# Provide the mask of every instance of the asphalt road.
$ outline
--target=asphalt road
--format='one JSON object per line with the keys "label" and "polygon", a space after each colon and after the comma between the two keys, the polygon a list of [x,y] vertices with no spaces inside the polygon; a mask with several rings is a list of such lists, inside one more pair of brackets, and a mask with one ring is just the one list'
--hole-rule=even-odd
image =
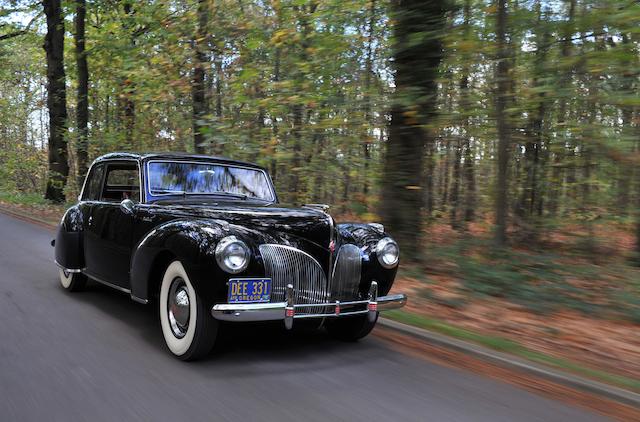
{"label": "asphalt road", "polygon": [[279,327],[248,327],[226,326],[214,353],[205,361],[184,363],[172,357],[165,349],[155,309],[132,302],[128,296],[92,282],[84,293],[69,294],[60,287],[50,242],[52,234],[49,230],[0,214],[0,419],[7,421],[102,421],[170,421],[193,420],[232,421],[488,421],[595,421],[603,418],[565,404],[544,398],[510,385],[459,370],[444,367],[399,353],[374,335],[356,344],[346,344],[332,340],[323,332],[286,333]]}

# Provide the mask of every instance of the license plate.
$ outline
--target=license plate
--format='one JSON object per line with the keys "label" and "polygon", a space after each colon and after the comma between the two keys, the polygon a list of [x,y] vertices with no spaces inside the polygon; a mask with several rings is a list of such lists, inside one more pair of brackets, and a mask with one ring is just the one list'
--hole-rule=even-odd
{"label": "license plate", "polygon": [[268,302],[270,301],[271,284],[271,279],[265,278],[259,279],[229,279],[228,299],[228,303],[245,303]]}

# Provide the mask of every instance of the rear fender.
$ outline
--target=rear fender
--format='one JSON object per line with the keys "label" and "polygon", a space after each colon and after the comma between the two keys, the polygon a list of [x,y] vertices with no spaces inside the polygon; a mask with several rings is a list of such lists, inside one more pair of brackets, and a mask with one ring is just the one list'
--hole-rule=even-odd
{"label": "rear fender", "polygon": [[58,228],[55,243],[55,259],[57,264],[64,268],[74,270],[79,270],[85,267],[83,243],[83,217],[80,208],[76,205],[66,211]]}

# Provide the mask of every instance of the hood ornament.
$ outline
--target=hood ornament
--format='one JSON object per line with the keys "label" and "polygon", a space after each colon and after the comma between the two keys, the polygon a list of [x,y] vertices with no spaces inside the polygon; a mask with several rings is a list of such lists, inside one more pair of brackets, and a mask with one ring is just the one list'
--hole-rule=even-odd
{"label": "hood ornament", "polygon": [[324,212],[328,210],[330,207],[329,205],[325,204],[313,203],[309,203],[311,204],[305,204],[304,203],[303,208],[309,208],[316,209],[320,210]]}

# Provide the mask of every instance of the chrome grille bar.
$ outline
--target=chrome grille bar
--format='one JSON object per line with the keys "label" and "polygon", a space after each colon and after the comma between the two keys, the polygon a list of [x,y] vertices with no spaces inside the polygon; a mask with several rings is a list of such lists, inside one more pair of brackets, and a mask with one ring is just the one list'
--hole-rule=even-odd
{"label": "chrome grille bar", "polygon": [[361,276],[361,269],[362,265],[361,252],[359,248],[352,244],[347,244],[340,247],[338,251],[331,282],[331,298],[334,300],[352,300],[358,297],[359,287]]}
{"label": "chrome grille bar", "polygon": [[[272,280],[271,302],[285,302],[286,285],[292,284],[294,288],[294,299],[296,304],[311,304],[328,302],[329,297],[326,277],[321,266],[315,258],[303,251],[289,246],[273,244],[263,244],[258,247],[265,266],[265,275]],[[308,307],[304,312],[316,314],[323,312],[324,306]]]}

